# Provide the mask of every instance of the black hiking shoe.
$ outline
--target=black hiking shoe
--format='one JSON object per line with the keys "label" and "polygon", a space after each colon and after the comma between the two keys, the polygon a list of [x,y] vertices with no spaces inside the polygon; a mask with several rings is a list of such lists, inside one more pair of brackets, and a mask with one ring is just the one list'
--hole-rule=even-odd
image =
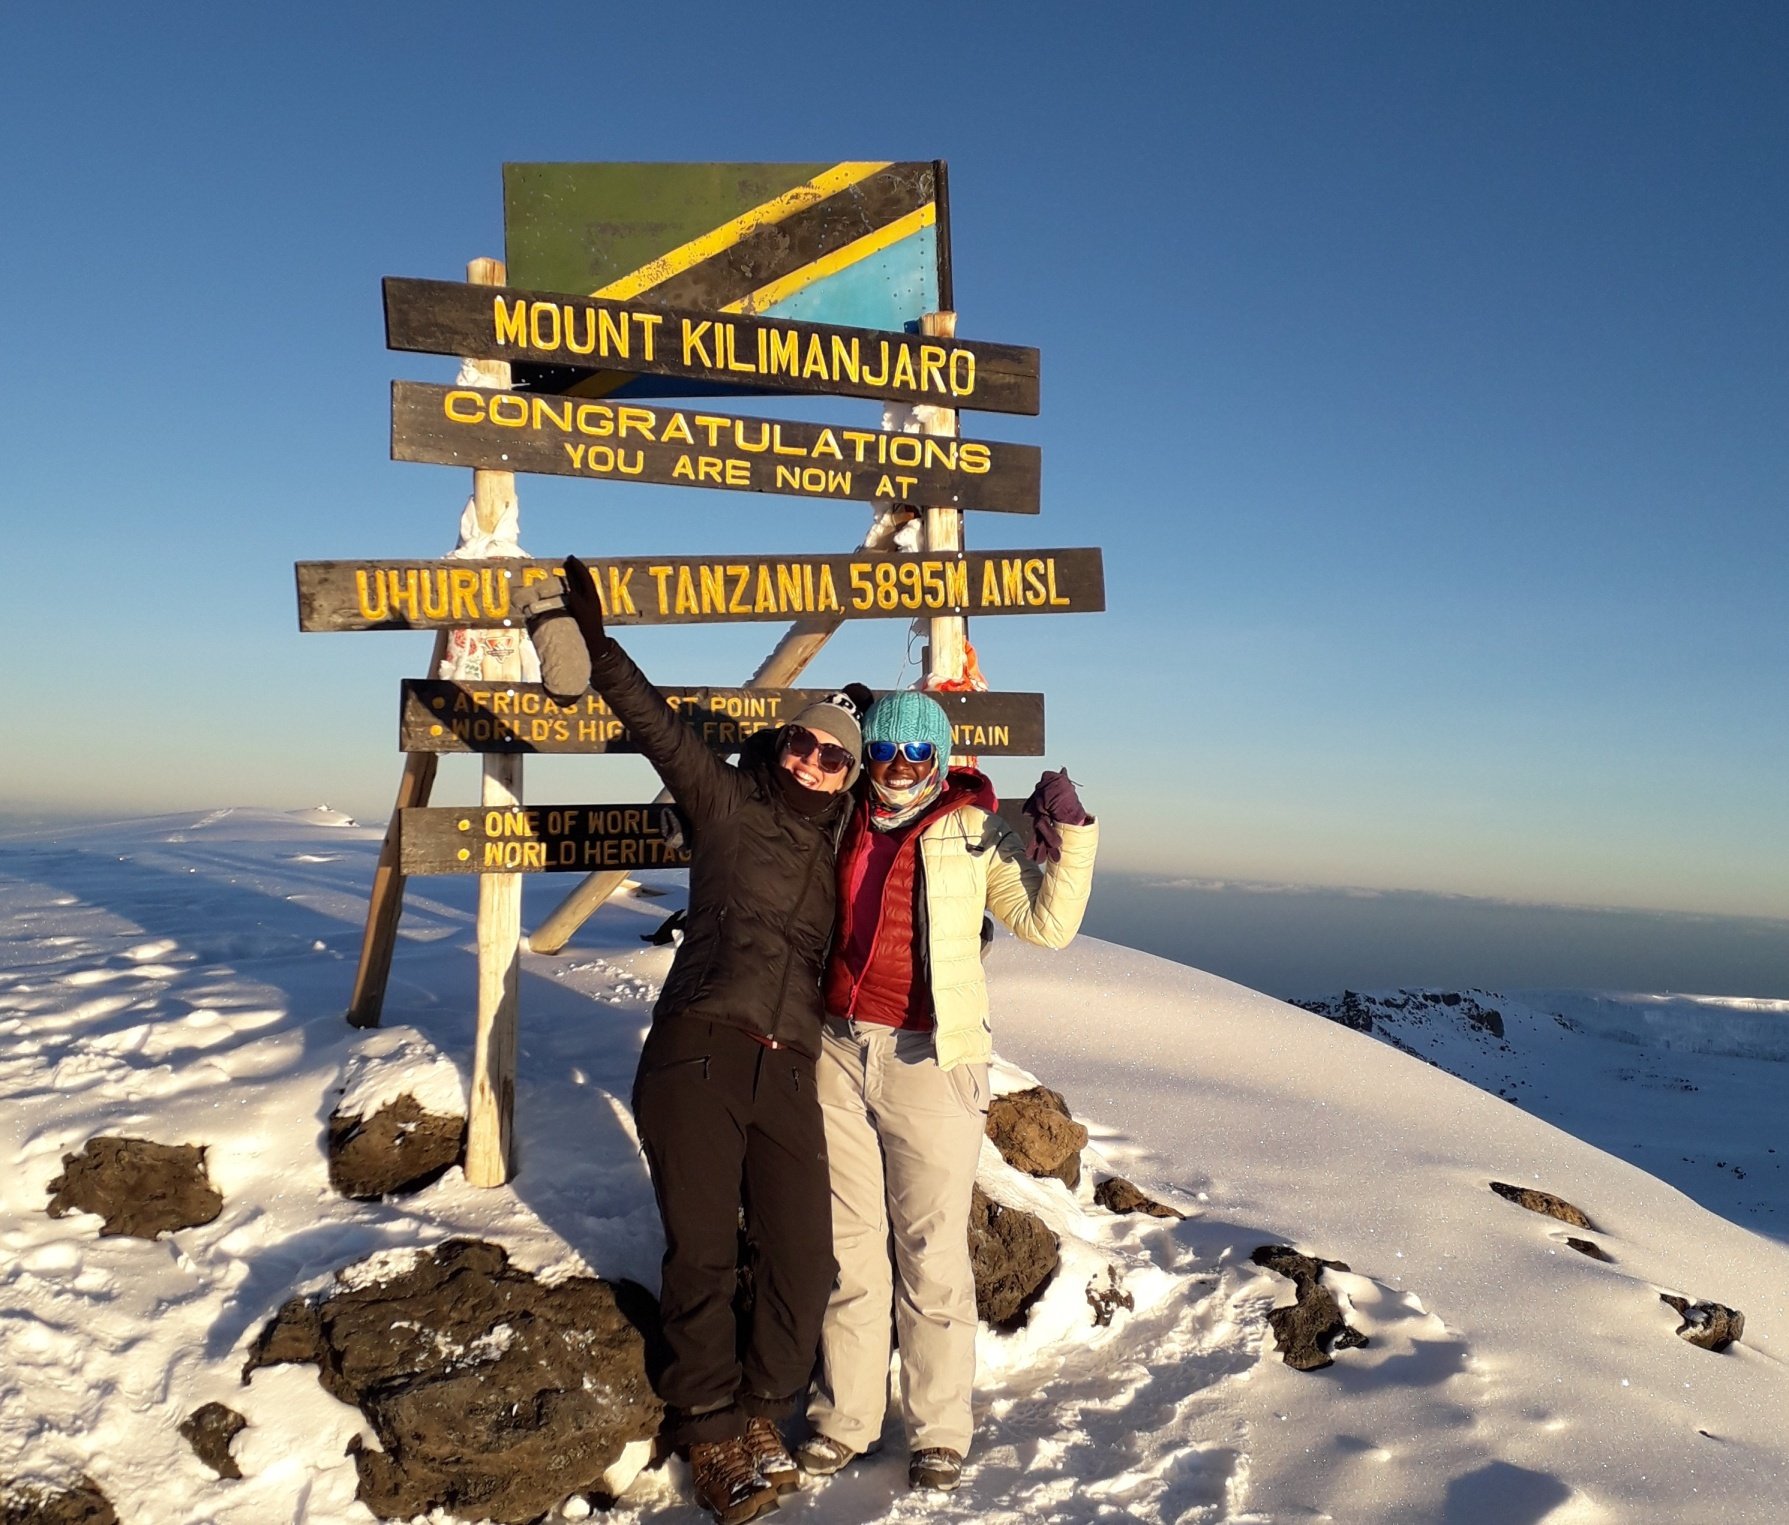
{"label": "black hiking shoe", "polygon": [[775,1424],[768,1417],[754,1416],[748,1419],[744,1439],[745,1447],[752,1458],[762,1479],[781,1495],[799,1488],[799,1471]]}
{"label": "black hiking shoe", "polygon": [[910,1457],[909,1484],[911,1489],[951,1492],[961,1484],[964,1458],[957,1452],[944,1446],[915,1450]]}
{"label": "black hiking shoe", "polygon": [[687,1449],[697,1501],[723,1525],[742,1525],[777,1504],[778,1493],[759,1473],[757,1466],[743,1439],[735,1438],[721,1442],[692,1442]]}

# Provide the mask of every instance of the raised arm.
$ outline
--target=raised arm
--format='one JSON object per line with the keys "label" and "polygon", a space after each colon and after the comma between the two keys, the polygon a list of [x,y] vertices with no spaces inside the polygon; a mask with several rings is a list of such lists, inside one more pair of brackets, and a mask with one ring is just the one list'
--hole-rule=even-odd
{"label": "raised arm", "polygon": [[605,630],[600,598],[588,568],[574,556],[565,559],[565,606],[577,624],[589,653],[591,686],[603,696],[698,831],[704,821],[736,808],[746,789],[740,775],[702,741],[695,729],[681,719],[623,649]]}
{"label": "raised arm", "polygon": [[987,828],[994,836],[987,888],[987,909],[1022,940],[1052,948],[1064,948],[1078,932],[1089,899],[1099,828],[1091,819],[1084,825],[1059,824],[1061,856],[1042,867],[1027,856],[1015,831],[997,816],[988,817]]}

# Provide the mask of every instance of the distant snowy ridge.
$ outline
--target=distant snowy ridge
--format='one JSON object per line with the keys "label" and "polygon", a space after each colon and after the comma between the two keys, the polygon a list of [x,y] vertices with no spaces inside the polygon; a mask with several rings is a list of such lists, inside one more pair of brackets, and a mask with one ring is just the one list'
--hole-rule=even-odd
{"label": "distant snowy ridge", "polygon": [[1789,1001],[1689,995],[1537,990],[1507,991],[1425,989],[1362,991],[1292,1003],[1430,1063],[1651,1171],[1718,1213],[1764,1232],[1789,1238],[1789,1136],[1781,1126],[1789,1063]]}

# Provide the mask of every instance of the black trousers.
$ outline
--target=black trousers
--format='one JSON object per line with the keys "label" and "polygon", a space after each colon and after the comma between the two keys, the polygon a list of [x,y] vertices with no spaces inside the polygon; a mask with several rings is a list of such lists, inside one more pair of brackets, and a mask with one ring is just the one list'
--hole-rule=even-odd
{"label": "black trousers", "polygon": [[[770,1049],[738,1028],[674,1016],[654,1026],[644,1047],[634,1087],[633,1110],[653,1182],[666,1242],[659,1299],[665,1345],[653,1385],[669,1410],[665,1434],[673,1446],[741,1435],[748,1414],[779,1416],[792,1411],[814,1368],[822,1316],[835,1279],[826,1150],[813,1061],[789,1049]],[[746,1327],[736,1321],[742,1209],[754,1292]]]}

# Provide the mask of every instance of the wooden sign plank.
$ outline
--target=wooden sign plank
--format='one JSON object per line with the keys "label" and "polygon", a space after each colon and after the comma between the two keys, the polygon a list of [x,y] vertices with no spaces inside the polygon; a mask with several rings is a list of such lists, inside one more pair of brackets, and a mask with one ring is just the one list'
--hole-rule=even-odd
{"label": "wooden sign plank", "polygon": [[1039,447],[736,416],[712,411],[396,381],[392,388],[392,459],[414,462],[833,499],[1037,514],[1042,454]]}
{"label": "wooden sign plank", "polygon": [[[405,875],[465,875],[685,868],[691,860],[684,819],[670,803],[647,802],[635,804],[585,804],[401,809],[397,818],[398,864]],[[1033,832],[1019,800],[1001,800],[998,812],[1028,844]]]}
{"label": "wooden sign plank", "polygon": [[387,345],[392,349],[638,374],[643,373],[750,386],[768,391],[854,396],[917,404],[1022,414],[1039,412],[1039,355],[1033,348],[963,340],[942,341],[906,334],[751,315],[652,307],[643,303],[450,282],[387,277],[384,282]]}
{"label": "wooden sign plank", "polygon": [[[592,558],[588,563],[601,589],[609,621],[615,626],[783,620],[811,617],[908,619],[941,612],[978,616],[1099,611],[1104,608],[1103,560],[1098,548],[1058,548],[1042,550],[964,552],[936,555],[866,552],[822,555]],[[501,628],[511,623],[510,588],[562,570],[552,562],[490,559],[297,562],[299,629],[309,631]]]}
{"label": "wooden sign plank", "polygon": [[[566,706],[555,704],[540,685],[404,680],[400,700],[400,749],[408,753],[631,753],[638,748],[601,696],[590,692]],[[716,751],[735,752],[751,734],[782,725],[806,704],[833,692],[827,689],[661,688],[662,693]],[[996,756],[1040,756],[1045,751],[1044,697],[1036,693],[932,693],[951,718],[954,752]]]}
{"label": "wooden sign plank", "polygon": [[405,809],[398,814],[398,865],[405,874],[478,874],[544,872],[596,872],[601,870],[686,867],[691,859],[679,814],[667,803]]}

